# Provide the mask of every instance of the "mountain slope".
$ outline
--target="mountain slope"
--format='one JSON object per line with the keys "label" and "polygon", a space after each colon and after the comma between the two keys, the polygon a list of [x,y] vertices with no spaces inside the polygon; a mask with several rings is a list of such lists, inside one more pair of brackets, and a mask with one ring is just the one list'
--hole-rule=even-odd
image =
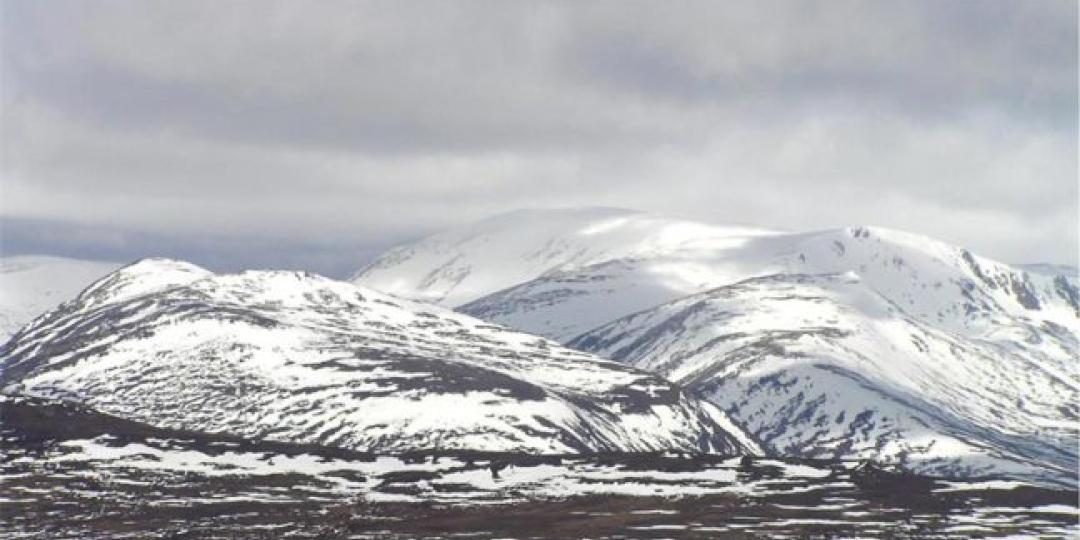
{"label": "mountain slope", "polygon": [[221,276],[182,262],[147,259],[117,271],[19,332],[0,351],[0,386],[7,392],[74,401],[108,414],[161,427],[370,451],[398,451],[424,448],[543,452],[633,451],[666,449],[736,453],[755,447],[714,406],[694,400],[661,378],[432,306],[416,304],[313,275],[293,272],[251,272]]}
{"label": "mountain slope", "polygon": [[1074,480],[1076,461],[1077,381],[1074,364],[1064,354],[1078,350],[1074,333],[1043,331],[1039,343],[1007,343],[976,339],[935,327],[905,313],[899,306],[867,286],[854,274],[835,275],[779,275],[753,279],[694,295],[618,320],[570,341],[570,345],[660,373],[684,384],[721,406],[777,454],[819,457],[856,457],[895,461],[924,472],[953,475],[1005,474],[1050,479]]}
{"label": "mountain slope", "polygon": [[45,256],[9,256],[0,258],[0,342],[5,341],[21,327],[48,310],[73,297],[89,284],[119,267],[114,263]]}

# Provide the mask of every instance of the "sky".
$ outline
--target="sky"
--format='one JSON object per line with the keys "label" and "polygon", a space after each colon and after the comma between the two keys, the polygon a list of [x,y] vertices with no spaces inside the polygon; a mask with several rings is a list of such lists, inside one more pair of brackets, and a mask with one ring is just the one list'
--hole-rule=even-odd
{"label": "sky", "polygon": [[77,1],[4,0],[0,5],[0,254],[38,253],[121,261],[154,255],[182,258],[217,269],[300,268],[345,277],[388,246],[518,208],[605,206],[632,208],[682,218],[797,231],[872,224],[926,234],[1003,261],[1077,264],[1078,250],[1077,2],[1073,1],[917,1],[593,2]]}

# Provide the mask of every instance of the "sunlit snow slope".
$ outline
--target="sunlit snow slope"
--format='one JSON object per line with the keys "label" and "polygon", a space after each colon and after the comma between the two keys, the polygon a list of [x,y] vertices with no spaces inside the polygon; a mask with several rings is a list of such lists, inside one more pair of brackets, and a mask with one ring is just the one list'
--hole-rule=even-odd
{"label": "sunlit snow slope", "polygon": [[[799,234],[775,233],[688,223],[633,213],[585,209],[510,214],[397,249],[359,274],[359,283],[396,284],[395,294],[424,297],[448,268],[458,284],[472,283],[468,295],[444,295],[443,303],[467,300],[458,310],[665,374],[710,397],[777,451],[807,455],[876,457],[899,460],[940,472],[971,473],[998,471],[1056,476],[1069,469],[1075,479],[1080,300],[1077,276],[1054,267],[1017,268],[929,238],[886,229],[860,227]],[[549,245],[568,246],[545,267],[522,272],[521,254],[541,253]]]}
{"label": "sunlit snow slope", "polygon": [[656,376],[430,305],[422,305],[309,274],[290,272],[250,272],[220,276],[189,264],[166,260],[145,260],[117,271],[16,334],[0,351],[0,385],[5,392],[71,400],[115,416],[162,427],[371,451],[430,449],[479,449],[493,451],[566,452],[657,450],[666,449],[735,453],[755,449],[714,405],[695,400]]}
{"label": "sunlit snow slope", "polygon": [[45,256],[0,256],[0,342],[5,341],[20,328],[39,315],[72,298],[91,283],[119,267],[114,263]]}
{"label": "sunlit snow slope", "polygon": [[[681,250],[706,251],[738,246],[744,238],[769,234],[761,230],[738,227],[718,227],[691,222],[670,220],[628,210],[604,208],[585,208],[560,210],[524,210],[498,216],[474,224],[435,235],[388,251],[353,277],[355,283],[403,297],[454,307],[500,290],[549,274],[613,260],[651,258]],[[693,281],[695,276],[684,276]]]}

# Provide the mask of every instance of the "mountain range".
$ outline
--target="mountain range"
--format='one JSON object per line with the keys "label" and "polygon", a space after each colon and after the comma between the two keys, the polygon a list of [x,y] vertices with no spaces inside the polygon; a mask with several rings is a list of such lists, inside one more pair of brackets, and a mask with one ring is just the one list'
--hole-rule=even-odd
{"label": "mountain range", "polygon": [[755,453],[822,459],[872,459],[945,476],[1000,475],[1076,485],[1080,342],[1080,289],[1075,267],[1004,264],[931,238],[872,226],[801,233],[699,223],[610,208],[516,211],[394,248],[357,272],[349,284],[301,272],[267,271],[220,275],[180,261],[148,259],[115,271],[115,265],[44,257],[4,257],[1,315],[12,337],[0,350],[0,387],[7,393],[73,402],[115,417],[170,429],[378,452],[475,449],[543,453],[673,450],[682,452]]}
{"label": "mountain range", "polygon": [[573,347],[661,374],[720,406],[773,453],[811,457],[874,458],[937,474],[971,475],[995,473],[1075,481],[1078,409],[1076,360],[1080,353],[1080,295],[1077,277],[1070,267],[1013,267],[931,238],[877,227],[856,227],[799,234],[702,224],[613,209],[515,212],[442,233],[391,250],[357,273],[353,281],[409,298],[434,301],[480,318],[551,338]]}

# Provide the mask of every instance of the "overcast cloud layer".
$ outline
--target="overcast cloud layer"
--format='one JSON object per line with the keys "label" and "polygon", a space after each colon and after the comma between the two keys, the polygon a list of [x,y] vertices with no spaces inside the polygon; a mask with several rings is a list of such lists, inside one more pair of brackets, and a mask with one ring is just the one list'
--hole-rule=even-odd
{"label": "overcast cloud layer", "polygon": [[179,256],[223,269],[257,266],[300,267],[343,276],[388,244],[520,207],[598,205],[628,207],[694,219],[800,230],[871,224],[922,232],[1006,261],[1076,263],[1078,214],[1077,148],[1077,7],[1075,1],[931,1],[514,3],[510,2],[49,2],[5,0],[2,5],[3,155],[0,200],[0,250],[123,259],[146,255]]}

